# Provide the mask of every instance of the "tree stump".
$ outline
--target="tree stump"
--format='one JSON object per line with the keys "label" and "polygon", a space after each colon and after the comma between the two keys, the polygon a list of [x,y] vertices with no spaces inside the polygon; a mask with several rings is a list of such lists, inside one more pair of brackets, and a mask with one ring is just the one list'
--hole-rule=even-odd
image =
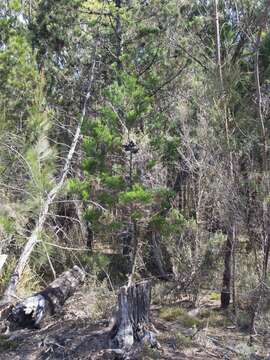
{"label": "tree stump", "polygon": [[150,282],[146,281],[128,286],[121,287],[118,297],[118,309],[114,325],[112,329],[111,336],[113,347],[124,349],[130,349],[135,342],[149,342],[153,346],[157,346],[157,342],[152,332],[148,330],[150,321],[149,322],[149,317],[151,298],[151,289]]}
{"label": "tree stump", "polygon": [[58,312],[66,301],[75,291],[79,284],[83,282],[86,274],[77,266],[74,266],[71,270],[64,272],[60,277],[55,280],[45,289],[27,298],[21,302],[17,303],[11,311],[8,317],[8,321],[15,327],[39,328],[42,320],[48,315],[52,315]]}

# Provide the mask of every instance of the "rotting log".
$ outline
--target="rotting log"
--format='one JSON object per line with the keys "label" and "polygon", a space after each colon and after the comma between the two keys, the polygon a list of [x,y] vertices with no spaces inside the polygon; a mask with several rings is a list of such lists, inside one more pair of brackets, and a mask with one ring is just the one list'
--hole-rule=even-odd
{"label": "rotting log", "polygon": [[121,287],[118,297],[118,309],[111,332],[112,347],[115,348],[126,350],[130,349],[135,343],[148,343],[153,347],[158,347],[159,345],[153,333],[149,330],[150,326],[150,320],[149,316],[150,312],[151,294],[151,285],[149,281],[145,281],[127,286]]}
{"label": "rotting log", "polygon": [[18,302],[12,309],[8,317],[8,320],[12,328],[16,327],[25,328],[39,328],[41,322],[46,316],[55,314],[59,311],[66,301],[75,291],[80,284],[84,281],[85,275],[84,271],[75,265],[72,269],[67,271],[60,275],[60,277],[53,281],[47,288],[25,299],[21,302]]}

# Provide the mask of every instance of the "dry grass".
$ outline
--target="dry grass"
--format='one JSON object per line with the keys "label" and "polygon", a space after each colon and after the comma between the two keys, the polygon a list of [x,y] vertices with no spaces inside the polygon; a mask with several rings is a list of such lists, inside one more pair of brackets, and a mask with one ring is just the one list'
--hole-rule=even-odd
{"label": "dry grass", "polygon": [[172,321],[177,320],[183,326],[187,328],[197,327],[195,326],[201,325],[201,321],[197,317],[189,315],[185,309],[179,306],[164,306],[160,311],[160,318],[167,321]]}
{"label": "dry grass", "polygon": [[228,316],[228,314],[218,310],[210,309],[204,309],[199,315],[199,317],[203,322],[205,326],[218,327],[218,328],[222,327],[226,327],[232,325],[232,322]]}

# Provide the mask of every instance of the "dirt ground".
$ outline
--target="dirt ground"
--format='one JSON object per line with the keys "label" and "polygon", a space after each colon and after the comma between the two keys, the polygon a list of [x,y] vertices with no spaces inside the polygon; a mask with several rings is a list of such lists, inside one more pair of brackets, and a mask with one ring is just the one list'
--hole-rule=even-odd
{"label": "dirt ground", "polygon": [[[73,360],[78,359],[83,360],[90,359],[94,360],[103,359],[123,359],[122,355],[110,350],[108,319],[92,320],[90,304],[95,304],[95,294],[82,291],[74,295],[65,306],[62,313],[55,317],[49,318],[40,330],[22,330],[0,335],[0,360],[33,360],[40,359],[44,360],[57,359]],[[151,313],[153,329],[160,344],[160,350],[144,347],[141,352],[136,351],[126,359],[134,360],[139,359],[149,360],[154,359],[179,360],[183,359],[198,360],[225,359],[223,360],[246,359],[255,360],[270,359],[270,332],[252,338],[247,334],[239,332],[234,325],[212,327],[208,323],[200,328],[184,326],[179,319],[165,319],[160,316],[160,306],[152,306]],[[216,309],[217,305],[214,301],[206,306],[212,311]]]}

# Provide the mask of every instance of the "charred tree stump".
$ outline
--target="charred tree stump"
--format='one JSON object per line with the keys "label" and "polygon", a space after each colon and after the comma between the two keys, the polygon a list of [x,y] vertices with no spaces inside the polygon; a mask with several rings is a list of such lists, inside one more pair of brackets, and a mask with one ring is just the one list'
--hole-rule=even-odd
{"label": "charred tree stump", "polygon": [[85,275],[83,271],[78,266],[74,266],[71,270],[64,272],[60,277],[55,280],[46,288],[40,292],[37,293],[16,304],[9,314],[8,319],[12,327],[35,328],[39,328],[41,322],[46,316],[55,314],[59,311],[66,301],[75,291],[79,285],[84,281]]}
{"label": "charred tree stump", "polygon": [[151,298],[151,289],[150,282],[146,281],[128,286],[121,287],[118,297],[118,311],[116,317],[115,323],[112,329],[111,336],[113,346],[122,349],[130,349],[134,343],[143,342],[141,343],[149,342],[151,346],[159,346],[153,334],[149,329],[150,322],[149,317]]}

